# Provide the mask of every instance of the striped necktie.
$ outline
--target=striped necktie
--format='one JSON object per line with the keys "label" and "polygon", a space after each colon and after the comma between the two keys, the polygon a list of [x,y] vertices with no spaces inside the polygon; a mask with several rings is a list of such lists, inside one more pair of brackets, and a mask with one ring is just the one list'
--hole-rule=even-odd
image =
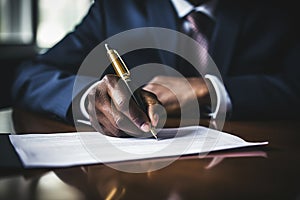
{"label": "striped necktie", "polygon": [[[182,19],[182,27],[181,31],[189,36],[195,40],[199,43],[201,47],[199,51],[195,52],[192,51],[190,52],[192,56],[199,61],[199,65],[193,67],[198,67],[196,72],[194,68],[187,68],[187,62],[181,59],[177,62],[177,68],[183,75],[188,76],[195,76],[200,75],[196,73],[203,70],[207,64],[208,60],[208,55],[207,51],[208,51],[210,37],[211,37],[214,25],[214,21],[210,17],[203,13],[198,11],[192,11]],[[186,49],[190,51],[190,47],[188,47],[183,44],[181,47]]]}
{"label": "striped necktie", "polygon": [[209,42],[212,32],[214,24],[213,20],[210,17],[203,13],[198,11],[193,11],[187,15],[183,20],[183,26],[182,28],[184,33],[185,33],[197,41],[203,48],[208,49]]}

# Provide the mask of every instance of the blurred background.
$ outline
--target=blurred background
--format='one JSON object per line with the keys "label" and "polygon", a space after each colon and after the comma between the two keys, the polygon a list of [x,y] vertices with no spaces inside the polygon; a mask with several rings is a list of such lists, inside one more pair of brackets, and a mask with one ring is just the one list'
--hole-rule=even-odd
{"label": "blurred background", "polygon": [[[0,0],[0,134],[5,133],[14,133],[11,117],[11,109],[12,103],[10,91],[14,77],[14,69],[23,61],[29,59],[36,54],[41,53],[51,47],[70,31],[79,23],[90,7],[92,0]],[[9,199],[22,199],[24,187],[31,183],[21,176],[0,180],[0,199],[11,195]],[[45,183],[51,189],[50,193],[54,194],[58,187],[64,187],[64,194],[60,194],[60,199],[76,199],[76,191],[72,188],[67,186],[54,176],[50,175],[52,178],[46,180]],[[40,190],[41,192],[41,199],[45,199],[43,185]],[[59,199],[58,197],[52,196],[55,199]]]}
{"label": "blurred background", "polygon": [[0,0],[0,83],[0,90],[1,94],[0,103],[0,109],[6,108],[12,106],[10,91],[13,79],[14,69],[21,62],[32,57],[37,53],[41,53],[51,47],[76,26],[87,12],[93,0]]}

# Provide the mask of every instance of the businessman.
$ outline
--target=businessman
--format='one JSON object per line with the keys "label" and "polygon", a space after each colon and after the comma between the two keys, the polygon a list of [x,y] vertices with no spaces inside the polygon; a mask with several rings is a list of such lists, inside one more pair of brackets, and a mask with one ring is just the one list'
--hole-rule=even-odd
{"label": "businessman", "polygon": [[[206,39],[208,51],[216,64],[221,74],[225,85],[226,100],[231,119],[259,119],[297,117],[299,109],[298,103],[300,99],[299,58],[300,46],[295,17],[289,8],[290,2],[281,2],[264,0],[247,2],[234,0],[219,1],[215,0],[209,0],[202,2],[179,0],[146,0],[142,1],[132,0],[96,0],[87,15],[74,31],[47,52],[20,66],[17,71],[13,91],[13,95],[16,105],[32,110],[44,113],[48,113],[70,122],[73,120],[71,106],[82,93],[89,88],[89,96],[87,100],[87,110],[90,115],[90,120],[95,128],[101,126],[101,131],[108,135],[119,136],[125,133],[135,133],[141,130],[145,132],[149,131],[150,124],[156,126],[159,120],[160,114],[156,109],[162,104],[168,115],[177,115],[180,111],[179,101],[188,107],[190,100],[196,97],[201,107],[210,107],[210,95],[208,91],[208,87],[203,78],[187,67],[182,72],[187,78],[156,76],[143,89],[141,93],[148,108],[146,113],[131,102],[129,110],[121,105],[128,100],[127,92],[119,82],[119,78],[115,76],[108,70],[105,76],[91,88],[85,85],[78,89],[78,95],[72,100],[72,90],[77,70],[90,51],[105,39],[116,34],[130,29],[142,27],[161,27],[183,32],[185,20],[193,12],[200,12],[213,23]],[[156,62],[171,65],[160,52],[149,52]],[[145,57],[140,56],[133,59],[128,59],[129,67],[149,62]],[[186,79],[190,84],[191,90],[186,90],[182,88]],[[176,96],[171,92],[172,88],[180,91]],[[216,83],[214,90],[223,90]],[[91,115],[94,109],[97,115]]]}

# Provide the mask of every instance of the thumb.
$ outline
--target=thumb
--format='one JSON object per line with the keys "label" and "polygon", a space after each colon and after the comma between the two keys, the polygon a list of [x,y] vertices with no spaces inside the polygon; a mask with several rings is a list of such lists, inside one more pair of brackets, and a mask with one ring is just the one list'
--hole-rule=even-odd
{"label": "thumb", "polygon": [[166,115],[166,110],[162,105],[156,96],[156,95],[150,92],[143,90],[141,91],[141,95],[145,104],[147,108],[148,115],[150,119],[152,126],[157,127],[155,128],[161,127],[165,124],[167,113]]}

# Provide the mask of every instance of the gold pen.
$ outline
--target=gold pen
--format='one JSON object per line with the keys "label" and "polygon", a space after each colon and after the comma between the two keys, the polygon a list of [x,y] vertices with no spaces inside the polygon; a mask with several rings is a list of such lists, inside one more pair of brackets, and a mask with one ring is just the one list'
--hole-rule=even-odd
{"label": "gold pen", "polygon": [[[117,75],[124,81],[134,100],[140,108],[146,112],[146,109],[143,102],[140,97],[133,92],[130,86],[131,79],[130,78],[130,73],[124,62],[121,57],[116,50],[112,49],[109,48],[108,44],[105,44],[105,47],[107,51],[108,56]],[[154,138],[155,137],[158,141],[157,134],[157,133],[154,127],[153,127],[150,122],[150,131]]]}

